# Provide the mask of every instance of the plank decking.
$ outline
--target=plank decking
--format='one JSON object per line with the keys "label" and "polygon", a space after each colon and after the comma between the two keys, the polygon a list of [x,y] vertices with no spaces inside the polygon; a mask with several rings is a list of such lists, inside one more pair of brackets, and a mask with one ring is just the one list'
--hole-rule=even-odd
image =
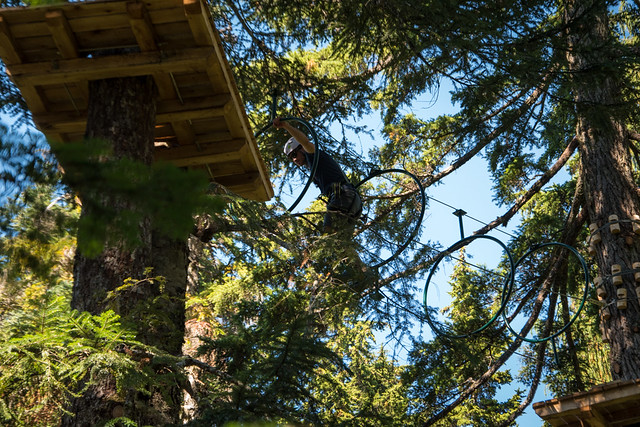
{"label": "plank decking", "polygon": [[81,140],[85,132],[90,80],[143,75],[152,75],[158,89],[158,98],[155,135],[155,159],[170,161],[178,166],[205,169],[211,179],[243,197],[263,201],[272,198],[273,192],[267,170],[258,150],[245,111],[213,21],[203,0],[165,0],[123,1],[101,0],[37,7],[0,9],[0,57],[5,64],[7,73],[20,90],[32,114],[34,122],[50,141],[65,142]]}

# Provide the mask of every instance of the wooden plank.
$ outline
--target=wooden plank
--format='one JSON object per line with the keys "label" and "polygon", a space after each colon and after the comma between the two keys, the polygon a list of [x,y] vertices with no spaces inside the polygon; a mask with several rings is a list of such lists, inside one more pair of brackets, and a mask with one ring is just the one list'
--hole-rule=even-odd
{"label": "wooden plank", "polygon": [[[253,134],[249,128],[249,122],[229,65],[225,55],[219,35],[213,24],[210,13],[203,11],[204,5],[201,0],[184,0],[185,6],[185,11],[188,15],[191,28],[194,33],[194,37],[202,37],[193,31],[201,31],[202,27],[206,28],[207,38],[212,42],[224,77],[224,81],[228,89],[232,96],[232,102],[244,136],[248,142],[248,146],[251,150],[251,155],[254,160],[261,178],[260,182],[268,198],[273,197],[273,191],[264,162],[257,149],[257,145]],[[199,12],[203,18],[203,22],[199,20],[197,29],[192,21],[192,19],[195,23],[198,12],[195,2],[199,4]],[[232,130],[232,134],[240,133],[236,130]],[[211,85],[220,84],[215,82],[213,80]],[[197,44],[201,42],[196,39]]]}
{"label": "wooden plank", "polygon": [[44,99],[45,99],[38,88],[34,86],[29,85],[27,86],[21,86],[20,91],[23,97],[27,103],[32,114],[36,114],[48,111]]}
{"label": "wooden plank", "polygon": [[8,73],[18,86],[27,85],[59,84],[84,80],[93,80],[109,78],[148,75],[158,72],[186,72],[202,69],[206,66],[207,60],[214,52],[211,48],[205,47],[178,51],[146,52],[123,55],[62,60],[55,63],[47,62],[15,65],[9,68]]}
{"label": "wooden plank", "polygon": [[156,123],[172,122],[192,120],[223,116],[232,108],[230,104],[224,105],[226,106],[197,109],[187,109],[183,111],[158,112],[156,116]]}
{"label": "wooden plank", "polygon": [[[128,26],[127,2],[100,2],[93,1],[89,2],[58,4],[55,8],[63,11],[73,32],[110,31],[118,31]],[[47,7],[32,7],[30,8],[10,8],[2,9],[3,13],[11,17],[11,28],[16,38],[40,36],[45,35],[48,31],[42,19],[43,14]],[[176,7],[182,7],[182,0],[172,0],[166,1],[155,0],[136,4],[144,4],[153,22],[157,24],[180,22],[186,27],[186,17],[181,13],[176,13]]]}
{"label": "wooden plank", "polygon": [[154,51],[158,49],[153,27],[148,13],[143,3],[127,3],[127,12],[129,16],[129,23],[142,52]]}
{"label": "wooden plank", "polygon": [[[228,96],[222,95],[221,96],[204,98],[189,105],[185,105],[176,100],[160,101],[157,106],[156,121],[157,125],[162,125],[166,123],[203,119],[210,119],[216,117],[221,117],[231,108]],[[40,129],[44,131],[54,130],[64,133],[77,132],[84,131],[86,124],[86,111],[79,112],[45,113],[45,110],[41,110],[38,115],[34,112],[33,119]]]}
{"label": "wooden plank", "polygon": [[220,64],[219,59],[216,55],[209,58],[206,71],[209,79],[209,82],[214,89],[215,92],[225,92],[229,91],[229,84],[226,77]]}
{"label": "wooden plank", "polygon": [[78,84],[64,84],[66,85],[40,86],[38,88],[43,98],[47,100],[47,111],[50,113],[79,112],[87,110],[88,100],[88,89],[86,85]]}
{"label": "wooden plank", "polygon": [[100,32],[120,31],[129,27],[129,18],[124,3],[122,9],[119,8],[118,12],[102,14],[93,16],[87,15],[80,15],[76,17],[67,16],[70,25],[74,32],[79,33],[95,31]]}
{"label": "wooden plank", "polygon": [[201,46],[210,46],[214,44],[209,34],[206,23],[206,18],[203,9],[203,3],[199,0],[184,0],[183,3],[186,16],[195,41],[196,45]]}
{"label": "wooden plank", "polygon": [[120,30],[114,31],[75,32],[79,51],[87,56],[96,54],[106,50],[125,49],[137,50],[138,46],[137,42],[129,25]]}
{"label": "wooden plank", "polygon": [[171,123],[171,126],[179,144],[182,145],[190,145],[195,143],[196,137],[188,121],[175,121]]}
{"label": "wooden plank", "polygon": [[73,33],[66,18],[61,10],[50,10],[45,13],[45,20],[60,54],[63,59],[70,59],[78,57],[78,53],[77,44]]}
{"label": "wooden plank", "polygon": [[[91,16],[107,15],[117,13],[125,14],[126,6],[131,0],[99,0],[97,1],[89,1],[73,3],[68,3],[65,7],[68,18],[73,18]],[[181,5],[180,0],[146,0],[141,2],[149,9],[175,9]]]}
{"label": "wooden plank", "polygon": [[[197,142],[201,144],[208,143],[212,143],[216,142],[225,141],[231,139],[230,134],[227,130],[223,130],[216,132],[210,132],[202,134],[200,133],[194,132],[196,136]],[[193,129],[193,123],[192,126]]]}
{"label": "wooden plank", "polygon": [[240,151],[246,142],[240,139],[226,141],[225,143],[214,143],[195,145],[181,146],[172,148],[156,150],[155,155],[155,160],[159,160],[170,161],[179,166],[192,166],[215,162],[224,162],[228,161],[239,160],[242,154]]}
{"label": "wooden plank", "polygon": [[196,46],[194,43],[193,38],[188,25],[186,19],[181,20],[160,25],[156,24],[155,27],[157,35],[166,45],[171,47],[182,46],[188,46],[192,47]]}
{"label": "wooden plank", "polygon": [[0,15],[0,56],[6,65],[20,64],[22,62],[22,58],[17,49],[14,40],[13,36],[10,29],[5,20],[4,16]]}
{"label": "wooden plank", "polygon": [[224,121],[222,117],[218,117],[216,118],[212,118],[208,120],[193,120],[190,124],[199,141],[204,140],[203,138],[207,138],[213,135],[219,135],[223,133],[228,135],[225,139],[231,139],[229,130],[225,126]]}
{"label": "wooden plank", "polygon": [[203,96],[213,96],[222,93],[228,93],[228,90],[217,90],[213,88],[204,71],[198,73],[184,72],[179,74],[175,74],[174,77],[177,89],[183,99],[195,98]]}
{"label": "wooden plank", "polygon": [[[154,25],[158,27],[163,27],[167,24],[174,23],[178,22],[187,25],[187,20],[186,16],[182,13],[176,13],[176,7],[159,9],[154,6],[153,8],[149,10],[149,14]],[[180,7],[182,6],[182,0],[176,0]]]}
{"label": "wooden plank", "polygon": [[192,110],[208,109],[225,107],[232,100],[228,94],[221,94],[216,96],[193,98],[187,99],[184,103],[176,99],[162,100],[158,102],[157,110],[157,114],[161,115],[164,114],[177,113]]}
{"label": "wooden plank", "polygon": [[41,57],[48,58],[45,60],[56,59],[60,59],[56,45],[50,33],[45,36],[28,38],[19,40],[14,39],[23,59],[23,63],[33,62]]}
{"label": "wooden plank", "polygon": [[[260,184],[260,174],[256,172],[250,172],[241,175],[220,177],[216,177],[215,181],[236,193],[241,194],[251,191],[255,192],[255,195],[264,194]],[[258,199],[261,200],[265,200],[264,195]]]}
{"label": "wooden plank", "polygon": [[236,161],[215,161],[215,160],[208,164],[209,169],[212,175],[217,179],[221,177],[228,177],[242,175],[246,173],[246,169],[244,169],[240,162]]}
{"label": "wooden plank", "polygon": [[[10,25],[11,31],[15,39],[18,40],[25,38],[32,37],[38,37],[45,36],[51,34],[45,22],[41,20],[36,22],[20,23],[16,23],[11,20]],[[13,15],[9,15],[9,17],[13,18]]]}

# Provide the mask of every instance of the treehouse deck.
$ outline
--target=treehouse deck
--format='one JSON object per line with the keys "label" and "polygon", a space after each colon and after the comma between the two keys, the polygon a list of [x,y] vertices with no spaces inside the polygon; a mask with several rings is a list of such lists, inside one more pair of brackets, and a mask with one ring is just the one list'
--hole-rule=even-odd
{"label": "treehouse deck", "polygon": [[636,380],[622,381],[619,380],[595,386],[591,390],[545,401],[534,403],[533,408],[538,415],[552,426],[580,427],[585,426],[639,426],[640,419],[640,379]]}
{"label": "treehouse deck", "polygon": [[173,162],[176,166],[205,169],[211,180],[246,198],[263,201],[272,198],[273,192],[266,167],[260,155],[218,34],[204,0],[165,0],[123,1],[102,0],[38,7],[0,9],[0,56],[6,67],[7,73],[20,90],[38,128],[50,141],[65,142],[82,140],[85,131],[89,93],[89,81],[129,76],[152,75],[158,90],[155,136],[155,159]]}

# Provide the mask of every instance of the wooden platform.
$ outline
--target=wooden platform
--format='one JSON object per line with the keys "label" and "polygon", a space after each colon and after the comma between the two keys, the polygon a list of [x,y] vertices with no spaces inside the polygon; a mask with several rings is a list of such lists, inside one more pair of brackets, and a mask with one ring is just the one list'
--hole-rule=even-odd
{"label": "wooden platform", "polygon": [[81,141],[85,131],[89,80],[152,74],[159,91],[155,134],[156,158],[170,161],[179,166],[205,169],[213,181],[246,198],[263,201],[272,198],[273,193],[267,169],[260,155],[240,97],[218,35],[204,0],[170,0],[116,1],[102,0],[38,7],[0,9],[0,56],[5,64],[7,73],[19,88],[32,114],[34,122],[50,141]]}
{"label": "wooden platform", "polygon": [[533,404],[533,408],[540,417],[553,426],[581,427],[636,426],[640,425],[640,379],[625,381],[616,381],[599,385],[586,392],[582,392]]}

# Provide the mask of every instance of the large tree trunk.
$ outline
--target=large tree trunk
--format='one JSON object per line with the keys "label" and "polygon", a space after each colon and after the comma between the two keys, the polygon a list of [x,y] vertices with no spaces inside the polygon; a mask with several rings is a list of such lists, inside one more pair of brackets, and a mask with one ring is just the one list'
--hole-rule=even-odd
{"label": "large tree trunk", "polygon": [[[606,65],[610,64],[615,54],[608,46],[609,30],[605,2],[568,0],[565,14],[569,42],[567,56],[575,89],[574,96],[578,118],[577,131],[587,210],[590,222],[604,228],[600,232],[601,242],[594,245],[596,262],[606,290],[606,308],[612,317],[601,319],[604,338],[609,340],[611,348],[610,366],[613,379],[631,379],[640,378],[640,313],[634,277],[631,271],[635,262],[640,261],[640,237],[634,234],[630,220],[640,213],[640,201],[633,177],[628,142],[622,118],[616,116],[616,108],[620,99],[618,73],[606,71]],[[622,269],[622,284],[615,285],[611,267],[617,263]],[[610,215],[618,215],[621,232],[615,234],[609,228]],[[627,289],[626,309],[618,307],[617,289]]]}
{"label": "large tree trunk", "polygon": [[[108,308],[114,309],[127,322],[132,322],[137,329],[138,339],[175,355],[181,354],[184,330],[186,274],[188,260],[186,243],[169,239],[154,232],[152,218],[143,218],[138,228],[140,247],[130,248],[117,241],[109,241],[99,256],[91,259],[78,252],[75,262],[72,308],[97,314]],[[90,97],[85,138],[89,144],[93,140],[109,141],[113,148],[115,158],[128,158],[150,165],[153,159],[153,145],[156,108],[156,88],[150,76],[102,80],[90,82]],[[150,396],[128,391],[125,396],[118,395],[113,378],[106,377],[73,402],[70,410],[75,415],[64,418],[63,425],[95,425],[115,417],[125,416],[141,425],[162,425],[178,423],[181,397],[179,389],[167,391],[173,400],[168,402],[161,397],[160,390],[149,390]],[[101,201],[120,212],[131,209],[136,201],[105,194]],[[116,297],[106,301],[106,294],[120,287],[129,278],[141,281],[139,285],[117,292]],[[166,280],[162,285],[152,280],[145,280],[145,269],[152,267],[151,277],[163,276]],[[91,215],[89,209],[83,206],[82,215]]]}
{"label": "large tree trunk", "polygon": [[[117,158],[129,158],[150,165],[153,153],[153,133],[156,109],[153,81],[148,77],[91,81],[90,86],[90,94],[85,138],[88,144],[97,140],[110,142],[113,149],[113,155]],[[95,258],[88,258],[79,252],[76,258],[74,268],[74,283],[72,301],[72,306],[79,310],[99,314],[106,308],[106,294],[123,284],[126,278],[143,279],[145,268],[151,266],[151,243],[152,237],[150,220],[146,218],[139,226],[139,238],[142,243],[138,248],[128,249],[120,242],[108,242],[103,252]],[[112,207],[119,212],[125,212],[133,207],[135,200],[126,200],[105,193],[101,202],[106,206]],[[90,204],[84,203],[81,216],[92,215]],[[128,312],[124,307],[117,311]]]}

